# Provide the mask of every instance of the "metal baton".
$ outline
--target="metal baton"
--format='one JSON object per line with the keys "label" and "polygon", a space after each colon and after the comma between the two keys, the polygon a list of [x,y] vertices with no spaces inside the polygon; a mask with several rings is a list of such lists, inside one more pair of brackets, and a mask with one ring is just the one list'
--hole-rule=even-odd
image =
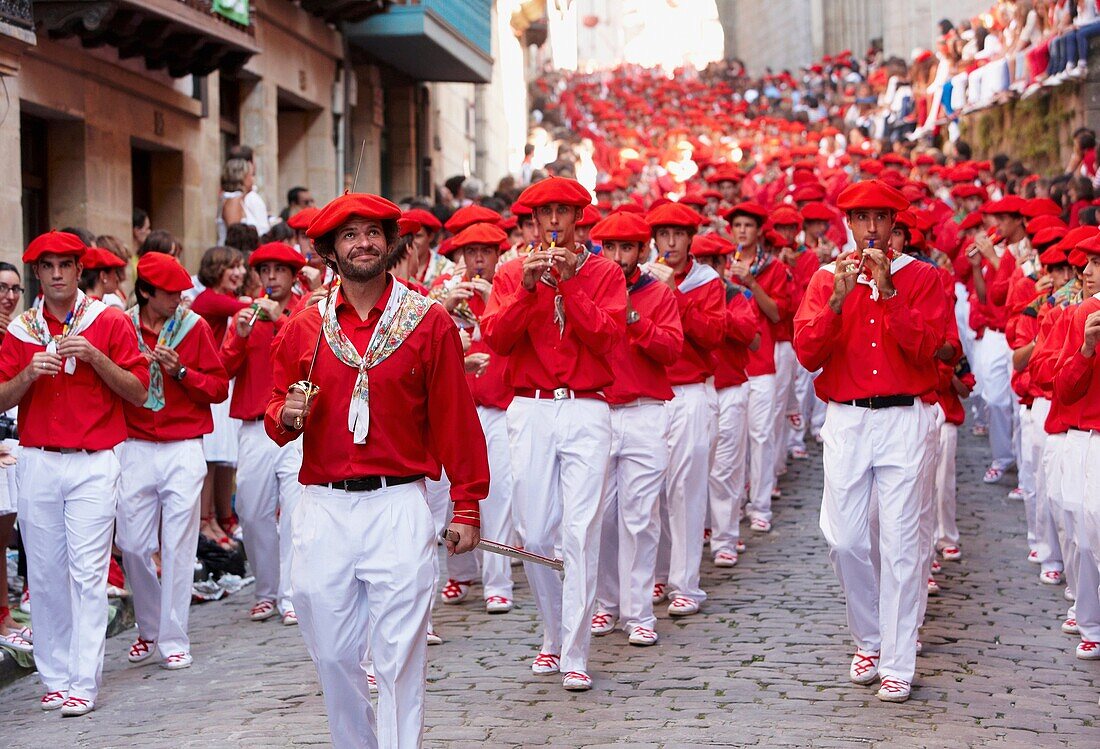
{"label": "metal baton", "polygon": [[[546,566],[558,571],[564,571],[564,564],[562,560],[545,557],[521,549],[497,542],[482,539],[478,544],[476,548],[480,550]],[[439,535],[442,539],[457,543],[459,539],[456,533],[446,529]]]}

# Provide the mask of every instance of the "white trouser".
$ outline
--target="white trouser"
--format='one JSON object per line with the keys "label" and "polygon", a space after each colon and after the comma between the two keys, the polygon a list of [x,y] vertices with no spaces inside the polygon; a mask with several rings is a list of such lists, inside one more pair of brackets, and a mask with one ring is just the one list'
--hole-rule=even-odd
{"label": "white trouser", "polygon": [[114,450],[103,450],[91,453],[54,453],[35,448],[24,448],[17,466],[20,491],[18,510],[20,529],[27,555],[29,587],[34,593],[34,658],[39,675],[47,691],[67,691],[71,696],[95,701],[100,686],[108,615],[106,591],[112,533],[114,527],[119,463]]}
{"label": "white trouser", "polygon": [[786,469],[790,431],[790,423],[787,417],[789,400],[795,384],[796,369],[799,365],[791,342],[787,341],[776,341],[775,346],[776,382],[776,393],[773,408],[773,421],[772,430],[774,469],[777,474]]}
{"label": "white trouser", "polygon": [[[207,470],[201,437],[182,441],[162,442],[128,439],[119,449],[120,471],[116,525],[116,542],[122,553],[124,568],[132,594],[139,636],[157,643],[161,656],[190,652],[188,623],[200,520],[200,494]],[[161,574],[159,581],[152,556],[160,550]]]}
{"label": "white trouser", "polygon": [[525,571],[543,622],[543,652],[560,655],[561,672],[587,671],[599,552],[601,501],[609,459],[611,436],[609,408],[605,402],[593,399],[541,400],[517,396],[506,411],[512,458],[513,502],[524,535],[523,544],[528,551],[553,558],[560,547],[565,566],[564,576],[545,566],[525,562]]}
{"label": "white trouser", "polygon": [[[481,537],[506,544],[512,544],[512,482],[510,449],[506,411],[478,405],[477,410],[486,441],[491,480],[488,496],[480,502]],[[484,598],[499,596],[511,599],[513,594],[510,559],[504,556],[475,550],[470,553],[447,557],[448,578],[464,581],[482,579]],[[449,480],[442,498],[444,511],[448,521],[453,507],[449,499]]]}
{"label": "white trouser", "polygon": [[810,424],[817,399],[813,389],[813,373],[805,369],[796,358],[794,364],[794,381],[787,407],[787,417],[798,415],[801,419],[799,427],[789,426],[789,439],[786,447],[788,450],[799,449],[804,450],[806,446],[805,439],[807,428]]}
{"label": "white trouser", "polygon": [[717,391],[718,415],[718,426],[716,446],[708,484],[712,535],[710,550],[715,555],[721,552],[735,553],[739,534],[739,516],[745,500],[745,485],[748,421],[749,385],[745,383],[737,386],[723,388]]}
{"label": "white trouser", "polygon": [[[336,749],[415,748],[422,742],[427,667],[426,634],[434,582],[435,527],[426,503],[422,481],[368,492],[350,492],[318,486],[304,486],[291,523],[293,553],[291,560],[292,598],[305,644],[315,664],[323,690],[333,744]],[[364,664],[369,652],[378,686],[377,731]]]}
{"label": "white trouser", "polygon": [[957,486],[956,467],[958,429],[957,425],[944,421],[938,432],[938,451],[935,478],[935,528],[933,536],[936,550],[951,546],[959,546],[959,534],[956,519]]}
{"label": "white trouser", "polygon": [[[1050,401],[1044,398],[1036,398],[1031,409],[1021,411],[1021,434],[1023,462],[1027,464],[1027,482],[1034,482],[1034,542],[1031,547],[1038,553],[1042,571],[1063,570],[1063,559],[1050,503],[1046,472],[1043,465],[1046,442],[1048,437],[1044,426],[1051,407]],[[1028,488],[1024,481],[1025,470],[1021,469],[1021,485],[1024,489],[1026,501],[1028,498]]]}
{"label": "white trouser", "polygon": [[771,493],[775,486],[775,462],[774,451],[777,445],[774,438],[774,411],[776,400],[776,374],[750,377],[747,384],[749,388],[747,412],[748,416],[749,462],[749,502],[746,514],[752,519],[759,518],[771,522]]}
{"label": "white trouser", "polygon": [[661,510],[661,537],[658,555],[656,579],[665,581],[680,595],[701,603],[707,598],[700,586],[700,566],[708,503],[708,480],[714,453],[717,429],[717,397],[712,383],[706,382],[673,387],[674,397],[667,405],[668,425],[669,463]]}
{"label": "white trouser", "polygon": [[600,607],[619,618],[621,627],[628,632],[636,626],[654,629],[656,622],[653,612],[652,592],[658,543],[661,533],[659,499],[665,484],[669,458],[668,417],[665,403],[646,399],[628,404],[611,407],[611,444],[610,461],[604,488],[604,503],[596,597]]}
{"label": "white trouser", "polygon": [[281,614],[292,611],[290,582],[291,544],[280,540],[292,538],[290,524],[302,491],[298,478],[302,462],[302,448],[300,439],[281,447],[268,438],[262,421],[243,422],[240,428],[237,473],[236,508],[243,531],[245,548],[255,579],[256,601],[276,601]]}
{"label": "white trouser", "polygon": [[1014,462],[1013,436],[1014,406],[1015,401],[1010,382],[1011,352],[1004,334],[993,330],[986,330],[976,347],[977,360],[974,373],[981,384],[982,396],[988,408],[989,430],[993,466],[1003,469],[1009,468]]}
{"label": "white trouser", "polygon": [[[1043,469],[1052,518],[1062,558],[1064,562],[1064,572],[1067,590],[1073,594],[1076,590],[1076,580],[1078,561],[1078,553],[1076,541],[1072,533],[1072,526],[1068,526],[1062,490],[1062,471],[1064,463],[1066,434],[1048,434],[1043,452]],[[1067,618],[1075,618],[1074,606],[1071,604]]]}
{"label": "white trouser", "polygon": [[1036,530],[1037,481],[1035,468],[1038,455],[1038,444],[1034,434],[1034,429],[1031,411],[1021,404],[1015,408],[1018,421],[1021,446],[1018,465],[1018,481],[1023,497],[1025,511],[1026,535],[1029,550],[1037,550]]}
{"label": "white trouser", "polygon": [[[923,502],[920,513],[919,530],[922,545],[923,567],[927,572],[928,578],[932,577],[931,566],[935,558],[936,542],[936,533],[939,519],[937,510],[939,471],[943,457],[941,450],[942,429],[946,424],[946,414],[938,403],[930,406],[934,421],[932,442],[933,454],[931,467],[932,477],[929,483],[931,490],[929,499]],[[919,640],[919,628],[924,625],[928,598],[927,586],[923,586],[919,602],[917,623]],[[872,525],[871,542],[873,547],[879,542],[878,515],[872,512]],[[873,508],[877,503],[877,492],[873,488],[871,502]],[[881,569],[876,566],[876,572],[881,580]]]}
{"label": "white trouser", "polygon": [[1085,502],[1086,492],[1092,492],[1085,485],[1088,458],[1096,454],[1095,450],[1090,451],[1090,433],[1070,429],[1063,444],[1062,491],[1065,520],[1067,532],[1072,534],[1077,543],[1077,559],[1074,609],[1082,640],[1100,641],[1100,574],[1097,561],[1097,552],[1091,545],[1085,513]]}
{"label": "white trouser", "polygon": [[[1087,539],[1091,551],[1094,571],[1100,564],[1100,432],[1093,431],[1088,436],[1085,454],[1085,464],[1081,484],[1083,488],[1082,497],[1083,507],[1082,516],[1084,528],[1082,533]],[[1092,591],[1100,594],[1096,587],[1100,584],[1100,574]]]}
{"label": "white trouser", "polygon": [[[830,557],[845,595],[849,628],[859,650],[881,652],[880,673],[911,682],[915,668],[917,632],[922,595],[926,587],[928,538],[923,538],[922,515],[929,506],[934,469],[936,426],[933,408],[919,401],[909,407],[872,410],[830,402],[824,428],[824,491],[819,524],[830,547]],[[877,549],[872,546],[872,514],[877,515],[878,535]],[[873,555],[879,558],[878,573]]]}

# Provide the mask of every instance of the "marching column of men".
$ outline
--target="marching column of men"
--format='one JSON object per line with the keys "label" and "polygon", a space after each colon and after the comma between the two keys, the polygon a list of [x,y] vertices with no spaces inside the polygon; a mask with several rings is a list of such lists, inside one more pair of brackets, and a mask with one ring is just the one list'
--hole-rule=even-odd
{"label": "marching column of men", "polygon": [[[52,231],[34,240],[24,255],[43,289],[39,302],[13,322],[0,348],[0,410],[20,405],[19,511],[36,599],[35,656],[46,691],[41,708],[79,716],[95,708],[103,660],[106,574],[113,527],[133,586],[139,633],[128,658],[139,663],[158,653],[167,670],[191,666],[187,611],[203,466],[200,438],[212,428],[210,406],[224,400],[235,377],[231,414],[241,420],[238,506],[257,587],[249,618],[297,623],[319,674],[335,746],[417,746],[423,734],[426,662],[440,530],[450,557],[442,601],[459,603],[480,575],[488,613],[513,608],[512,569],[505,558],[475,549],[482,536],[545,558],[563,557],[565,572],[524,561],[543,630],[532,673],[559,675],[566,690],[588,690],[590,637],[622,629],[629,645],[652,646],[660,640],[654,605],[669,598],[669,616],[697,615],[706,602],[699,569],[706,538],[716,569],[737,565],[743,517],[757,533],[772,530],[776,478],[806,427],[798,381],[810,382],[824,407],[822,528],[845,600],[854,652],[847,677],[856,684],[878,683],[878,699],[900,703],[911,695],[932,570],[963,555],[955,515],[954,457],[964,398],[976,382],[962,354],[969,347],[978,357],[994,434],[992,479],[1016,461],[1027,506],[1029,550],[1047,583],[1068,581],[1075,598],[1061,629],[1081,636],[1077,657],[1100,658],[1100,368],[1100,231],[1025,223],[1031,204],[1010,197],[984,206],[1000,236],[973,229],[966,320],[983,326],[979,347],[959,328],[955,277],[930,261],[919,215],[905,195],[877,179],[853,183],[836,196],[855,248],[830,260],[804,244],[803,220],[823,222],[823,211],[743,202],[725,206],[728,231],[699,233],[705,219],[686,203],[661,202],[645,213],[617,210],[591,225],[595,253],[577,238],[593,196],[577,181],[553,176],[527,188],[513,207],[532,239],[512,247],[496,213],[475,206],[454,214],[447,253],[433,256],[432,300],[388,272],[424,226],[378,195],[345,194],[315,214],[304,232],[338,279],[305,302],[293,292],[304,257],[286,244],[263,245],[249,258],[267,293],[236,316],[222,342],[179,299],[192,283],[178,260],[153,253],[138,262],[137,307],[123,314],[77,290],[85,246],[76,236]],[[427,480],[451,501],[438,518],[429,507]],[[1019,402],[1003,414],[1002,374]],[[1023,433],[1017,455],[1009,457],[1014,419]],[[379,690],[377,714],[370,707],[372,677]]]}

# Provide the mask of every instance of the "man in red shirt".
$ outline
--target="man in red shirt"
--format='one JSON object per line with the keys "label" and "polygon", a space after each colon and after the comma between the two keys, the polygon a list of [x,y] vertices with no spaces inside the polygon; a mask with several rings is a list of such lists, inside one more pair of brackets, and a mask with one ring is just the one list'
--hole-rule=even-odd
{"label": "man in red shirt", "polygon": [[[273,393],[265,415],[267,434],[281,446],[303,435],[302,494],[292,520],[291,599],[322,684],[333,744],[339,749],[367,746],[418,746],[423,734],[427,630],[435,573],[436,528],[425,500],[424,478],[447,470],[455,507],[447,544],[450,553],[468,552],[479,542],[478,502],[488,494],[489,474],[483,437],[464,374],[458,330],[441,307],[407,289],[383,271],[396,245],[399,207],[381,197],[346,193],[325,207],[308,229],[318,253],[335,265],[342,282],[330,298],[293,316],[278,335],[272,352]],[[379,688],[377,735],[363,660],[370,652]]]}
{"label": "man in red shirt", "polygon": [[[458,327],[470,335],[471,343],[465,357],[467,378],[486,440],[491,478],[488,496],[481,503],[482,530],[486,538],[508,542],[513,533],[512,510],[512,472],[506,412],[513,398],[513,390],[505,383],[506,357],[491,351],[480,331],[480,321],[485,312],[503,243],[508,239],[504,230],[492,224],[480,222],[465,228],[452,239],[451,246],[465,269],[462,275],[441,278],[442,303]],[[476,552],[447,559],[447,582],[440,596],[444,603],[457,603],[465,599],[471,582],[481,575],[486,612],[491,614],[506,613],[513,608],[513,585],[510,562],[505,556]]]}
{"label": "man in red shirt", "polygon": [[275,444],[265,433],[263,417],[272,393],[272,344],[300,303],[292,292],[296,275],[305,264],[304,257],[283,243],[268,243],[257,248],[249,257],[249,264],[257,273],[265,293],[250,306],[237,313],[221,347],[221,359],[235,383],[228,414],[241,422],[238,438],[236,509],[243,529],[245,549],[256,579],[253,605],[249,613],[251,621],[262,621],[280,614],[285,625],[299,623],[290,596],[290,522],[302,491],[298,476],[302,463],[301,440],[295,439],[282,446]]}
{"label": "man in red shirt", "polygon": [[[902,194],[875,179],[847,187],[838,198],[838,207],[845,212],[861,257],[846,257],[815,272],[794,322],[797,356],[808,370],[823,369],[814,384],[820,397],[829,402],[824,430],[824,485],[821,524],[846,601],[849,625],[857,648],[849,673],[853,683],[870,684],[881,674],[882,683],[876,696],[885,701],[904,701],[909,697],[915,664],[919,610],[925,591],[931,535],[921,522],[922,514],[930,511],[937,431],[933,408],[920,399],[935,389],[939,378],[935,354],[946,338],[948,305],[936,268],[907,256],[889,257],[887,244],[896,214],[909,206]],[[878,515],[878,536],[872,535],[872,516]]]}
{"label": "man in red shirt", "polygon": [[598,607],[592,618],[592,634],[601,635],[614,631],[617,618],[631,645],[646,646],[658,642],[652,597],[657,549],[661,533],[659,498],[665,486],[669,450],[667,402],[673,395],[666,368],[676,362],[685,341],[674,291],[640,268],[640,260],[647,253],[651,230],[641,216],[619,211],[596,224],[591,233],[592,240],[602,245],[605,258],[619,264],[627,281],[627,334],[613,351],[611,361],[616,380],[604,391],[611,409],[611,457],[605,484],[597,595]]}
{"label": "man in red shirt", "polygon": [[513,505],[521,540],[527,550],[549,557],[560,547],[565,563],[564,581],[553,569],[531,564],[524,565],[543,623],[543,645],[531,668],[535,674],[563,673],[563,686],[573,691],[591,688],[587,667],[599,548],[599,514],[611,443],[610,412],[602,391],[614,381],[609,355],[625,332],[626,282],[618,265],[575,244],[574,226],[592,197],[576,180],[552,176],[525,189],[518,201],[532,208],[539,231],[539,244],[530,253],[505,263],[496,274],[486,311],[481,321],[482,334],[493,351],[509,357],[506,378],[516,395],[507,412],[513,471]]}
{"label": "man in red shirt", "polygon": [[[173,670],[187,668],[193,663],[187,630],[200,518],[200,493],[207,471],[201,437],[214,429],[210,405],[228,397],[229,382],[208,324],[198,315],[180,306],[181,293],[193,287],[191,277],[174,256],[149,252],[138,261],[135,294],[139,304],[129,312],[141,352],[150,363],[150,390],[144,405],[124,404],[129,439],[119,448],[120,472],[116,538],[132,593],[139,634],[128,655],[129,662],[143,662],[160,650],[162,668]],[[159,581],[153,555],[159,551],[161,571]]]}
{"label": "man in red shirt", "polygon": [[645,219],[651,228],[659,261],[646,265],[646,270],[673,289],[684,333],[684,347],[678,360],[667,370],[675,397],[668,403],[669,468],[662,510],[663,530],[657,560],[655,598],[665,595],[664,584],[671,590],[668,611],[672,617],[696,614],[707,597],[700,584],[700,565],[706,520],[709,476],[717,431],[717,398],[712,380],[715,364],[712,351],[724,337],[724,283],[710,266],[693,261],[690,251],[691,241],[703,218],[689,206],[679,203],[666,203],[650,211]]}
{"label": "man in red shirt", "polygon": [[753,531],[765,533],[771,530],[771,504],[775,483],[776,452],[779,448],[774,426],[777,403],[777,367],[775,352],[783,314],[789,314],[791,277],[785,265],[768,252],[761,242],[760,231],[767,217],[767,209],[755,202],[744,202],[737,205],[726,214],[736,248],[730,263],[730,278],[748,290],[761,313],[761,343],[758,349],[751,353],[747,371],[749,378],[748,414],[749,424],[749,500],[746,513]]}
{"label": "man in red shirt", "polygon": [[691,252],[697,260],[714,268],[724,286],[726,307],[722,342],[714,349],[715,367],[714,384],[717,394],[718,412],[716,444],[708,481],[711,528],[710,549],[715,567],[736,566],[740,544],[739,525],[745,499],[745,475],[747,463],[748,401],[747,368],[750,352],[759,346],[761,321],[759,311],[743,287],[727,279],[728,261],[735,248],[731,243],[715,234],[695,238]]}
{"label": "man in red shirt", "polygon": [[0,412],[19,404],[21,457],[18,464],[19,518],[28,559],[29,587],[34,590],[35,623],[34,650],[37,669],[47,691],[40,704],[45,711],[61,707],[63,715],[82,715],[92,711],[100,684],[108,613],[106,590],[119,467],[114,448],[127,437],[123,403],[143,404],[148,394],[149,366],[139,351],[133,325],[123,312],[86,297],[78,287],[85,244],[73,234],[50,231],[31,242],[23,257],[42,286],[41,302],[12,321],[0,349]]}
{"label": "man in red shirt", "polygon": [[1100,479],[1100,370],[1096,353],[1100,338],[1100,237],[1093,237],[1076,246],[1089,257],[1082,273],[1084,301],[1074,309],[1065,310],[1068,323],[1054,378],[1054,398],[1059,417],[1069,428],[1063,447],[1063,497],[1066,513],[1073,516],[1077,541],[1076,621],[1082,640],[1076,649],[1077,658],[1090,660],[1100,658],[1100,613],[1095,595],[1100,584]]}

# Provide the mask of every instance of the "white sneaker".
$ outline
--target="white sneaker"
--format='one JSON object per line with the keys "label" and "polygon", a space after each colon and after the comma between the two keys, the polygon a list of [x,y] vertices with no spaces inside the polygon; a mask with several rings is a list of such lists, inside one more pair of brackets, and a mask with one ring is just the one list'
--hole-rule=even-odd
{"label": "white sneaker", "polygon": [[564,675],[563,680],[563,687],[569,691],[586,691],[591,689],[592,681],[588,674],[582,671],[571,671]]}
{"label": "white sneaker", "polygon": [[433,630],[429,629],[426,634],[427,645],[431,646],[438,645],[442,645],[443,641],[441,637],[437,634]]}
{"label": "white sneaker", "polygon": [[512,600],[506,597],[497,595],[486,597],[486,613],[493,614],[506,613],[511,611],[514,605]]}
{"label": "white sneaker", "polygon": [[1079,635],[1080,631],[1078,623],[1075,618],[1066,618],[1061,625],[1061,632],[1072,635]]}
{"label": "white sneaker", "polygon": [[1061,572],[1056,570],[1048,570],[1040,574],[1039,579],[1041,583],[1049,585],[1060,585],[1063,581],[1063,576]]}
{"label": "white sneaker", "polygon": [[51,711],[62,707],[68,697],[68,693],[63,691],[47,692],[40,700],[40,706],[43,711]]}
{"label": "white sneaker", "polygon": [[657,604],[664,602],[668,597],[668,587],[666,583],[656,582],[652,592],[652,603]]}
{"label": "white sneaker", "polygon": [[850,679],[854,684],[865,685],[874,682],[878,677],[878,664],[880,656],[878,652],[868,652],[857,650],[852,659],[850,667]]}
{"label": "white sneaker", "polygon": [[876,696],[880,701],[898,703],[907,701],[911,693],[911,683],[892,677],[885,677],[882,682]]}
{"label": "white sneaker", "polygon": [[762,518],[753,518],[750,523],[750,529],[755,532],[764,533],[768,533],[772,530],[772,526],[771,522]]}
{"label": "white sneaker", "polygon": [[193,660],[191,654],[186,652],[181,652],[170,655],[160,664],[163,669],[168,670],[179,670],[189,668],[192,664]]}
{"label": "white sneaker", "polygon": [[723,551],[717,553],[714,557],[713,562],[716,567],[733,567],[737,564],[738,558],[736,553],[732,552]]}
{"label": "white sneaker", "polygon": [[700,609],[699,603],[692,599],[685,596],[676,595],[668,607],[668,614],[671,616],[688,616],[697,613]]}
{"label": "white sneaker", "polygon": [[467,598],[472,581],[460,581],[449,578],[440,593],[440,597],[443,603],[450,604],[458,604]]}
{"label": "white sneaker", "polygon": [[659,640],[659,636],[654,630],[640,626],[633,626],[630,631],[628,641],[630,644],[640,646],[648,646],[656,644]]}
{"label": "white sneaker", "polygon": [[1096,660],[1100,659],[1100,642],[1085,640],[1083,639],[1076,649],[1075,654],[1078,659],[1087,660]]}
{"label": "white sneaker", "polygon": [[591,633],[596,636],[603,636],[613,631],[615,627],[615,618],[613,614],[602,609],[598,609],[593,615],[591,621]]}
{"label": "white sneaker", "polygon": [[139,663],[143,662],[152,656],[156,650],[156,645],[155,641],[142,639],[140,635],[132,645],[128,653],[128,660],[132,663]]}
{"label": "white sneaker", "polygon": [[941,551],[941,557],[947,561],[957,561],[962,558],[961,549],[957,546],[946,546]]}
{"label": "white sneaker", "polygon": [[929,577],[927,581],[927,589],[928,595],[937,595],[942,591],[938,583],[933,577]]}
{"label": "white sneaker", "polygon": [[298,626],[299,621],[295,611],[289,610],[282,616],[282,622],[284,626]]}
{"label": "white sneaker", "polygon": [[274,601],[270,600],[260,600],[251,609],[249,615],[250,620],[256,622],[264,621],[277,615],[278,611]]}
{"label": "white sneaker", "polygon": [[33,643],[21,635],[17,632],[11,632],[11,633],[0,635],[0,643],[18,652],[29,653],[33,653]]}

